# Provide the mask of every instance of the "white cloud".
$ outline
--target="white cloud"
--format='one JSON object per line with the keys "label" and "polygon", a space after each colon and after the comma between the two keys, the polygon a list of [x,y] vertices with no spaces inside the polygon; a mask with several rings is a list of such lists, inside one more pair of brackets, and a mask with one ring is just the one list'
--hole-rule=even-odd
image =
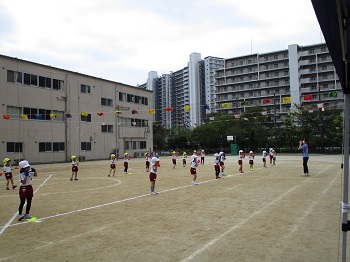
{"label": "white cloud", "polygon": [[265,1],[251,0],[240,1],[234,0],[218,0],[214,1],[204,0],[180,0],[175,2],[167,0],[118,0],[64,0],[58,1],[36,0],[0,0],[0,20],[7,20],[7,26],[0,29],[0,51],[4,54],[36,62],[109,79],[132,85],[140,84],[146,81],[148,71],[155,70],[161,74],[180,69],[185,66],[191,52],[200,52],[203,57],[211,55],[222,57],[232,57],[251,53],[251,40],[253,44],[253,52],[266,52],[287,48],[288,44],[313,44],[321,39],[319,29],[310,1],[298,0],[291,2],[272,0]]}

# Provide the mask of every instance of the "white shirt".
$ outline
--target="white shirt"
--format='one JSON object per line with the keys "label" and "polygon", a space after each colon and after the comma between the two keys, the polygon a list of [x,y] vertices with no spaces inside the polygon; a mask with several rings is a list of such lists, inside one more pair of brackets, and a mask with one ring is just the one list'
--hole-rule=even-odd
{"label": "white shirt", "polygon": [[7,165],[3,166],[3,171],[6,175],[6,173],[10,173],[12,169],[11,170],[11,165],[7,166],[5,166]]}
{"label": "white shirt", "polygon": [[75,160],[72,161],[72,166],[78,166],[77,161]]}
{"label": "white shirt", "polygon": [[192,162],[191,160],[191,168],[196,168],[197,164],[197,160],[193,160]]}
{"label": "white shirt", "polygon": [[20,183],[21,181],[20,186],[27,186],[32,184],[32,179],[34,175],[35,172],[31,169],[28,171],[29,175],[28,176],[25,184],[23,184],[23,181],[25,177],[26,172],[24,172],[20,173],[19,177]]}
{"label": "white shirt", "polygon": [[151,171],[149,171],[153,173],[156,174],[156,165],[155,164],[151,164]]}
{"label": "white shirt", "polygon": [[239,154],[238,156],[238,160],[243,160],[243,158],[242,154]]}
{"label": "white shirt", "polygon": [[124,160],[124,162],[128,162],[129,158],[128,160],[128,157],[125,157]]}
{"label": "white shirt", "polygon": [[264,158],[268,157],[267,156],[267,152],[265,151],[263,151],[262,156]]}
{"label": "white shirt", "polygon": [[249,160],[253,160],[254,159],[254,155],[249,155]]}
{"label": "white shirt", "polygon": [[116,164],[116,160],[117,161],[115,157],[111,159],[111,164]]}

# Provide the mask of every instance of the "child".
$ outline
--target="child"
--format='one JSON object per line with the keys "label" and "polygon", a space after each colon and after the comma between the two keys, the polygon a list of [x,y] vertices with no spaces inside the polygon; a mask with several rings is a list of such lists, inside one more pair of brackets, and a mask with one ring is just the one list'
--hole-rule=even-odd
{"label": "child", "polygon": [[270,165],[272,165],[273,155],[273,150],[274,152],[273,148],[270,148],[269,153]]}
{"label": "child", "polygon": [[252,171],[255,169],[253,168],[254,162],[254,156],[253,151],[250,151],[249,154],[249,159],[250,171]]}
{"label": "child", "polygon": [[201,164],[205,165],[204,164],[205,156],[205,152],[203,149],[201,152]]}
{"label": "child", "polygon": [[153,157],[151,160],[151,169],[149,177],[150,178],[151,186],[151,195],[155,195],[159,193],[155,191],[155,185],[157,174],[157,167],[156,163],[158,162],[158,158],[157,157]]}
{"label": "child", "polygon": [[[20,186],[19,193],[20,201],[18,219],[20,222],[23,218],[28,219],[32,218],[30,214],[31,205],[33,196],[33,191],[32,182],[33,176],[37,177],[37,173],[35,169],[30,167],[28,161],[24,160],[19,163],[20,169],[20,176],[19,174]],[[27,202],[26,209],[26,214],[22,215],[23,208],[25,204],[25,200]]]}
{"label": "child", "polygon": [[116,162],[117,160],[115,154],[111,154],[110,170],[108,176],[109,178],[112,170],[113,170],[113,176],[115,176],[116,168]]}
{"label": "child", "polygon": [[10,190],[9,185],[10,181],[12,185],[12,189],[14,189],[18,186],[16,185],[14,185],[13,179],[12,172],[11,161],[9,158],[5,158],[3,161],[4,166],[3,167],[3,171],[5,175],[5,177],[7,181],[6,190]]}
{"label": "child", "polygon": [[128,174],[128,165],[129,157],[128,153],[124,153],[124,174]]}
{"label": "child", "polygon": [[224,162],[226,159],[225,154],[222,150],[219,154],[219,163],[221,170],[221,175],[224,176],[225,176],[224,171],[225,167]]}
{"label": "child", "polygon": [[244,173],[243,170],[243,150],[239,150],[238,158],[239,170],[240,173]]}
{"label": "child", "polygon": [[150,166],[151,157],[149,156],[148,152],[145,153],[145,157],[146,163],[145,161],[146,167],[146,172],[150,172],[149,168]]}
{"label": "child", "polygon": [[172,157],[173,169],[177,168],[176,167],[176,153],[174,150],[172,153]]}
{"label": "child", "polygon": [[76,160],[76,156],[72,156],[71,158],[72,162],[71,161],[72,167],[72,175],[70,179],[72,181],[73,181],[73,177],[74,175],[74,180],[77,181],[78,181],[77,175],[78,171],[78,169],[79,161]]}
{"label": "child", "polygon": [[220,173],[220,162],[219,155],[220,154],[216,153],[214,155],[215,160],[214,158],[214,167],[216,179],[221,178],[219,175]]}
{"label": "child", "polygon": [[196,171],[196,167],[198,167],[199,161],[197,161],[197,155],[192,155],[191,157],[192,161],[191,159],[191,165],[190,172],[193,177],[192,181],[192,185],[198,185],[198,183],[196,181],[197,175]]}
{"label": "child", "polygon": [[183,167],[187,166],[186,165],[186,163],[187,153],[185,152],[184,151],[182,159]]}
{"label": "child", "polygon": [[272,158],[273,162],[273,165],[276,165],[276,155],[277,155],[274,149],[272,149],[273,159]]}
{"label": "child", "polygon": [[262,153],[262,155],[263,167],[267,168],[265,167],[267,167],[266,164],[267,151],[264,150]]}

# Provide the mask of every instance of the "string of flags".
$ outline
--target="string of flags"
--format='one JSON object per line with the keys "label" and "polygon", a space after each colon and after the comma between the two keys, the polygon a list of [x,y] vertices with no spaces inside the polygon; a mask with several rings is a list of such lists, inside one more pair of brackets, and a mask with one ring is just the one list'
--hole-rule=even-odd
{"label": "string of flags", "polygon": [[[73,113],[75,114],[69,113],[65,113],[64,115],[67,119],[72,118],[73,118],[73,115],[79,114],[79,113]],[[36,114],[34,118],[38,120],[47,119],[40,114]],[[91,113],[83,111],[81,112],[80,113],[80,115],[84,117],[88,117]],[[27,120],[29,119],[29,115],[27,114],[22,114],[20,115],[22,119]],[[156,113],[156,109],[148,109],[147,112],[151,115]],[[3,114],[3,119],[7,120],[11,119],[10,114]],[[184,108],[185,112],[191,110],[191,107],[187,104]],[[139,114],[139,111],[135,109],[132,109],[134,110],[130,110],[131,114]],[[117,116],[123,113],[121,110],[115,110],[114,113]],[[57,118],[57,115],[53,113],[50,113],[50,118],[53,119]],[[105,112],[97,112],[95,113],[99,116],[103,116],[107,113]],[[169,112],[173,110],[173,108],[171,107],[167,107],[163,109]],[[203,109],[208,110],[209,106],[207,104],[203,106]]]}

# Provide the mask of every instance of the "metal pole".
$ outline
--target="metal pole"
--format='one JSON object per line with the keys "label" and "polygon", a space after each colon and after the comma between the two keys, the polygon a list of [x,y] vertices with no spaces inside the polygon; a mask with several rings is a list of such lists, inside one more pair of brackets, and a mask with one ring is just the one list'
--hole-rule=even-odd
{"label": "metal pole", "polygon": [[[350,98],[350,94],[344,94],[344,170],[343,196],[343,205],[348,203],[348,187],[349,165],[349,118]],[[347,231],[343,231],[342,252],[342,262],[346,262],[347,236]],[[348,216],[347,212],[343,212],[343,216],[342,223],[347,225],[347,220]]]}

